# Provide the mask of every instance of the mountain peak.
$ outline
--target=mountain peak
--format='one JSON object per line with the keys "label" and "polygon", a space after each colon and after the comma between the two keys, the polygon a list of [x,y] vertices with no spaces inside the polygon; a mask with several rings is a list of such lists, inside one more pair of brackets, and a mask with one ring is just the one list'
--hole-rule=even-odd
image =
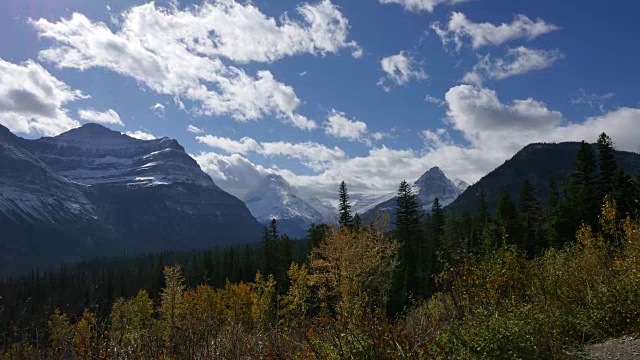
{"label": "mountain peak", "polygon": [[94,123],[88,123],[68,131],[56,136],[56,138],[68,140],[99,141],[115,140],[120,141],[134,141],[137,139],[134,139],[117,131],[112,130],[102,125]]}
{"label": "mountain peak", "polygon": [[436,166],[434,166],[424,173],[415,183],[417,185],[424,184],[424,183],[432,181],[436,179],[439,180],[443,179],[447,179],[446,176],[440,168]]}

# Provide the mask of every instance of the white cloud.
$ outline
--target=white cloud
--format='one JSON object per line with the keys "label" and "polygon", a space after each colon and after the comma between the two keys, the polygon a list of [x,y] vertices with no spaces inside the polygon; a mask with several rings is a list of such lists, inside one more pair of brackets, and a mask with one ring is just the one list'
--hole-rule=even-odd
{"label": "white cloud", "polygon": [[205,131],[191,124],[189,124],[187,128],[187,131],[195,134],[201,134]]}
{"label": "white cloud", "polygon": [[515,48],[509,48],[505,57],[492,59],[490,55],[482,56],[474,67],[472,71],[464,75],[462,81],[471,84],[481,85],[484,78],[497,79],[501,80],[512,76],[524,74],[532,71],[545,69],[551,67],[556,61],[564,58],[564,54],[557,50],[536,50],[520,46]]}
{"label": "white cloud", "polygon": [[367,133],[367,123],[354,119],[348,119],[345,113],[333,110],[328,114],[325,124],[325,133],[338,138],[345,138],[354,141],[368,141],[365,137]]}
{"label": "white cloud", "polygon": [[[395,191],[401,180],[413,181],[432,166],[439,166],[449,178],[461,178],[468,182],[474,182],[498,166],[528,144],[536,142],[595,141],[601,132],[608,132],[620,150],[637,151],[640,137],[640,109],[622,108],[597,117],[588,118],[580,122],[568,122],[560,112],[549,109],[544,103],[533,99],[515,100],[504,103],[494,90],[468,85],[459,85],[451,88],[445,95],[447,110],[446,127],[422,131],[425,147],[419,151],[411,149],[392,149],[384,146],[370,149],[366,155],[357,157],[334,159],[320,172],[312,175],[300,175],[285,169],[266,169],[254,164],[238,155],[225,157],[210,152],[205,156],[216,159],[216,168],[207,172],[219,178],[228,173],[233,174],[235,189],[243,188],[242,179],[238,174],[254,174],[253,179],[258,179],[266,173],[278,173],[294,186],[325,201],[335,200],[339,181],[346,181],[352,194],[383,194]],[[454,141],[453,132],[457,132],[465,139],[464,143]],[[198,159],[204,169],[203,160]]]}
{"label": "white cloud", "polygon": [[416,62],[414,58],[402,50],[399,54],[398,54],[383,58],[380,63],[382,69],[385,74],[378,82],[378,85],[383,86],[386,92],[390,90],[389,82],[399,85],[403,85],[413,79],[418,80],[422,80],[428,78],[428,74],[422,69],[420,63]]}
{"label": "white cloud", "polygon": [[443,100],[437,97],[427,94],[425,97],[425,101],[432,104],[439,106],[443,106],[447,103]]}
{"label": "white cloud", "polygon": [[571,95],[571,104],[580,104],[589,105],[592,109],[597,108],[603,113],[605,112],[605,105],[607,101],[616,95],[613,93],[608,93],[602,94],[588,93],[583,89],[578,89],[575,94]]}
{"label": "white cloud", "polygon": [[155,112],[157,113],[155,114],[163,115],[164,113],[165,107],[164,105],[160,103],[157,103],[149,107],[149,109]]}
{"label": "white cloud", "polygon": [[434,8],[439,5],[453,5],[466,2],[472,0],[378,0],[383,4],[400,4],[407,10],[416,12],[421,11],[433,12]]}
{"label": "white cloud", "polygon": [[343,160],[347,157],[343,150],[337,147],[332,148],[313,142],[292,143],[283,141],[273,142],[260,142],[248,137],[243,137],[238,141],[223,137],[219,137],[211,135],[195,137],[198,141],[211,147],[219,149],[231,154],[246,154],[252,152],[271,157],[276,156],[282,156],[301,160],[304,165],[314,170],[321,170],[328,167],[335,162]]}
{"label": "white cloud", "polygon": [[57,134],[79,126],[79,122],[69,117],[68,112],[64,106],[68,103],[81,99],[89,98],[78,90],[74,90],[64,83],[56,78],[40,65],[30,60],[17,64],[10,63],[0,57],[0,122],[14,132],[19,132],[28,134],[37,133],[49,136]]}
{"label": "white cloud", "polygon": [[278,21],[263,14],[251,3],[241,4],[232,0],[205,3],[181,10],[174,6],[159,8],[153,3],[133,7],[122,15],[119,31],[113,32],[106,24],[93,22],[82,14],[74,13],[71,18],[53,22],[43,19],[32,21],[40,36],[53,41],[52,47],[40,52],[40,58],[55,64],[59,67],[83,70],[91,68],[104,68],[135,79],[156,92],[173,96],[178,104],[183,104],[182,99],[193,101],[195,114],[215,116],[228,115],[239,121],[255,120],[271,115],[302,129],[311,130],[318,124],[297,112],[302,102],[291,87],[275,80],[271,72],[261,69],[252,76],[239,67],[225,65],[221,57],[238,63],[257,62],[271,62],[287,56],[306,53],[322,56],[348,47],[357,55],[361,52],[356,43],[347,39],[349,22],[330,1],[325,0],[313,5],[305,4],[298,7],[301,20],[297,21],[284,16]]}
{"label": "white cloud", "polygon": [[532,40],[542,35],[559,29],[558,26],[548,23],[540,19],[534,21],[523,15],[516,15],[511,23],[504,23],[497,25],[488,22],[478,23],[468,20],[464,13],[457,12],[453,12],[447,25],[444,26],[438,22],[431,24],[431,29],[433,29],[440,38],[444,47],[453,42],[459,51],[465,38],[470,38],[472,49],[476,49],[487,46],[498,46],[510,41],[519,39]]}
{"label": "white cloud", "polygon": [[249,190],[255,188],[266,175],[275,171],[255,164],[238,154],[234,154],[227,156],[211,152],[205,152],[198,154],[190,154],[197,161],[201,168],[211,176],[215,183],[226,191],[239,198],[243,199]]}
{"label": "white cloud", "polygon": [[219,137],[211,135],[205,135],[196,137],[197,141],[211,147],[223,150],[228,153],[234,153],[245,154],[249,152],[260,152],[262,149],[261,145],[253,139],[248,137],[243,137],[238,141],[223,137]]}
{"label": "white cloud", "polygon": [[137,131],[133,131],[125,132],[124,134],[133,138],[135,138],[141,140],[153,140],[157,138],[153,135],[149,133],[138,130]]}
{"label": "white cloud", "polygon": [[82,109],[78,111],[78,116],[82,119],[87,121],[91,121],[100,123],[117,125],[124,126],[124,124],[121,119],[118,113],[114,109],[109,109],[104,112],[100,112],[90,109]]}

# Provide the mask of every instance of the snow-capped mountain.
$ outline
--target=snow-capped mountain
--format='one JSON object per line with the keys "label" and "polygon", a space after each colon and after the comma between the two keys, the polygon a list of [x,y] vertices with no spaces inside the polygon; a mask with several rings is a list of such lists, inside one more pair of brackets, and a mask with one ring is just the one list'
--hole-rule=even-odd
{"label": "snow-capped mountain", "polygon": [[[3,233],[0,237],[0,272],[15,271],[17,264],[45,266],[58,263],[62,260],[74,260],[100,255],[210,247],[216,244],[258,241],[262,227],[249,211],[243,202],[220,189],[176,141],[166,138],[154,140],[138,140],[95,124],[88,124],[57,136],[31,140],[21,139],[0,125],[0,193],[0,224]],[[33,255],[43,253],[43,259]]]}
{"label": "snow-capped mountain", "polygon": [[459,185],[463,187],[467,184],[459,181],[457,185],[453,180],[448,179],[439,167],[433,167],[426,172],[413,184],[414,190],[417,194],[418,199],[425,210],[430,210],[433,203],[436,197],[438,198],[441,205],[446,206],[455,200],[461,193]]}
{"label": "snow-capped mountain", "polygon": [[60,175],[73,182],[89,185],[103,184],[148,186],[181,183],[212,187],[216,186],[208,175],[202,171],[196,163],[175,140],[164,138],[152,140],[139,140],[96,124],[88,124],[54,137],[47,137],[29,142],[27,146],[31,152],[54,170]]}
{"label": "snow-capped mountain", "polygon": [[353,213],[363,214],[375,207],[377,205],[390,199],[395,197],[396,193],[391,191],[390,193],[378,194],[355,194],[351,195],[350,200],[352,208],[351,209]]}
{"label": "snow-capped mountain", "polygon": [[279,175],[271,174],[263,179],[259,185],[247,193],[245,200],[247,206],[258,221],[267,225],[272,219],[276,219],[281,233],[294,237],[303,237],[311,224],[318,224],[332,221],[331,216],[336,210],[320,201],[319,199],[302,195],[283,178]]}
{"label": "snow-capped mountain", "polygon": [[466,190],[470,185],[464,181],[458,178],[457,178],[452,181],[454,184],[458,189],[460,194]]}
{"label": "snow-capped mountain", "polygon": [[[423,174],[413,185],[413,189],[417,196],[418,200],[425,211],[430,211],[436,197],[438,198],[441,205],[446,206],[455,200],[469,185],[464,181],[457,179],[453,181],[447,178],[440,168],[434,167]],[[377,213],[384,213],[388,214],[393,218],[395,212],[396,198],[395,196],[371,208],[365,213],[365,217],[368,218]]]}

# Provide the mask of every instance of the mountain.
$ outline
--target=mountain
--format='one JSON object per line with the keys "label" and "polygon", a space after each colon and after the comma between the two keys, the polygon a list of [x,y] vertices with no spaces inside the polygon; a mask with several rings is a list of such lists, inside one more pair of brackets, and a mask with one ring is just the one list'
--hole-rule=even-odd
{"label": "mountain", "polygon": [[[517,201],[522,183],[526,179],[532,182],[537,191],[538,196],[543,206],[548,208],[549,190],[549,179],[552,175],[556,183],[560,187],[573,170],[574,159],[580,144],[576,142],[554,143],[537,143],[528,145],[521,150],[503,164],[488,174],[461,194],[461,195],[446,208],[456,211],[464,211],[475,212],[477,207],[477,195],[481,187],[487,195],[490,212],[495,212],[502,187],[507,190],[513,200]],[[616,160],[630,174],[640,174],[640,154],[622,151],[615,151]]]}
{"label": "mountain", "polygon": [[464,192],[470,185],[464,181],[458,178],[457,178],[452,181],[458,190],[460,194]]}
{"label": "mountain", "polygon": [[351,210],[353,214],[357,213],[364,214],[368,211],[375,207],[375,206],[395,197],[396,193],[392,191],[391,193],[377,194],[350,194]]}
{"label": "mountain", "polygon": [[299,193],[283,178],[279,175],[272,174],[267,176],[253,189],[245,196],[245,204],[260,223],[267,225],[272,219],[276,219],[280,232],[296,238],[304,237],[310,225],[331,222],[333,214],[336,210],[329,206],[324,204],[317,198],[305,197]]}
{"label": "mountain", "polygon": [[[427,213],[430,210],[436,197],[438,198],[442,206],[446,206],[455,200],[461,193],[461,189],[468,187],[466,183],[458,179],[455,182],[447,178],[440,168],[434,167],[423,174],[413,185],[413,189],[416,194],[420,204]],[[385,213],[389,215],[392,221],[395,214],[396,198],[395,196],[375,206],[364,213],[364,217],[368,219],[373,215],[377,213]]]}
{"label": "mountain", "polygon": [[[199,248],[225,243],[255,242],[259,239],[261,226],[241,201],[220,189],[176,141],[166,138],[145,141],[132,138],[97,124],[88,124],[57,136],[31,140],[19,138],[0,125],[0,168],[10,170],[0,173],[1,188],[0,207],[3,235],[0,244],[0,256],[7,261],[0,265],[0,273],[13,270],[20,261],[27,267],[37,263],[41,266],[52,265],[64,260],[74,260],[101,255]],[[43,263],[41,258],[32,255],[47,251],[48,256]]]}

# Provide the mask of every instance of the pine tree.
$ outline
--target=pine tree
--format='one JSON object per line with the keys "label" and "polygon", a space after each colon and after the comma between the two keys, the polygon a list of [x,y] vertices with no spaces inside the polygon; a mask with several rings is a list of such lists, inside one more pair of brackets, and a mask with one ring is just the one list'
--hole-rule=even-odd
{"label": "pine tree", "polygon": [[575,170],[572,176],[577,183],[591,186],[593,182],[596,169],[596,158],[592,146],[584,141],[582,141],[576,155],[574,164]]}
{"label": "pine tree", "polygon": [[353,218],[353,228],[355,231],[359,231],[362,227],[362,221],[360,215],[357,213],[356,213]]}
{"label": "pine tree", "polygon": [[352,216],[350,212],[351,208],[348,191],[347,190],[347,186],[343,180],[340,185],[339,192],[339,225],[342,226],[352,227]]}
{"label": "pine tree", "polygon": [[478,222],[481,227],[485,224],[490,221],[490,216],[488,204],[487,195],[484,188],[480,187],[477,195],[478,201],[478,211],[477,209],[478,217]]}
{"label": "pine tree", "polygon": [[522,240],[519,244],[522,250],[526,251],[531,257],[538,253],[542,245],[542,237],[543,210],[537,197],[533,184],[527,178],[522,185],[518,205],[518,213],[520,217],[522,226]]}
{"label": "pine tree", "polygon": [[604,198],[604,196],[610,192],[613,186],[614,178],[617,174],[618,169],[614,155],[613,143],[610,137],[603,132],[598,138],[597,143],[599,166],[599,172],[598,183],[600,192],[599,195]]}
{"label": "pine tree", "polygon": [[558,204],[560,200],[560,196],[557,185],[552,175],[550,175],[549,178],[549,211],[551,212]]}
{"label": "pine tree", "polygon": [[518,238],[520,234],[519,233],[517,223],[518,215],[516,207],[509,194],[506,189],[502,189],[497,206],[496,214],[496,218],[502,229],[502,237],[507,239],[507,242],[513,244]]}
{"label": "pine tree", "polygon": [[406,181],[402,181],[399,187],[396,204],[396,210],[395,229],[394,234],[401,247],[400,254],[400,263],[395,277],[394,292],[394,299],[392,299],[391,313],[395,314],[400,311],[406,304],[409,294],[420,296],[424,290],[421,279],[420,269],[418,265],[419,254],[423,237],[421,224],[422,216],[422,210],[418,202],[416,195]]}
{"label": "pine tree", "polygon": [[262,267],[264,275],[271,275],[275,273],[276,269],[276,262],[277,245],[279,237],[276,220],[273,218],[269,226],[270,227],[265,227],[263,231],[262,251],[263,261],[263,267]]}
{"label": "pine tree", "polygon": [[611,193],[612,199],[616,202],[617,212],[621,218],[623,218],[634,213],[637,208],[637,202],[638,196],[632,178],[627,174],[625,172],[622,166],[617,168],[617,169],[612,180]]}
{"label": "pine tree", "polygon": [[309,253],[315,248],[316,248],[320,245],[324,238],[329,226],[325,224],[312,224],[307,231],[307,235],[305,239],[307,243],[307,246]]}
{"label": "pine tree", "polygon": [[438,250],[440,249],[444,231],[445,221],[445,217],[444,212],[440,203],[439,198],[436,197],[433,202],[429,217],[426,223],[428,227],[427,230],[428,235],[423,243],[421,252],[420,253],[422,269],[428,288],[428,293],[432,293],[432,275],[439,271],[438,266]]}

